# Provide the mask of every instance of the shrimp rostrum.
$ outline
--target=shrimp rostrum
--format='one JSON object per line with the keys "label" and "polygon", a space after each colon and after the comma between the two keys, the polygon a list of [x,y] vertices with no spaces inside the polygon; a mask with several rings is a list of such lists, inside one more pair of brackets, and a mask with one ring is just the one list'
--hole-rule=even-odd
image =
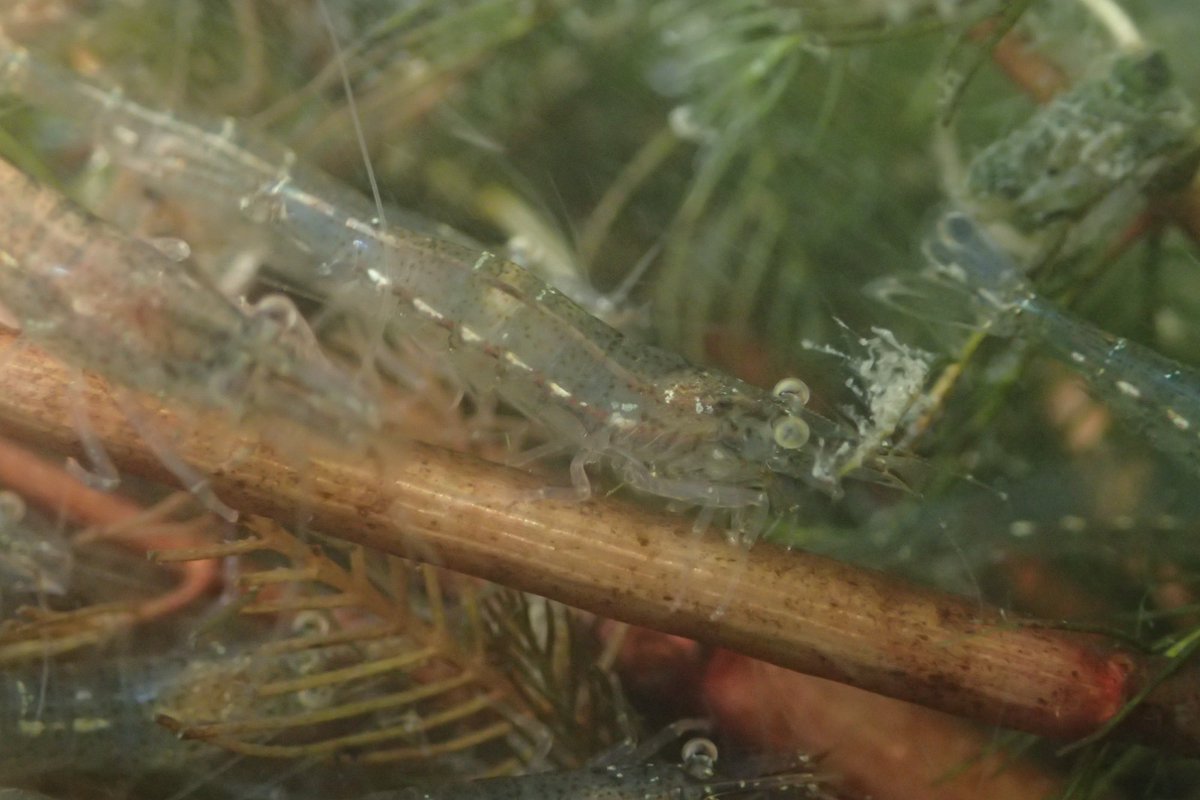
{"label": "shrimp rostrum", "polygon": [[412,339],[450,365],[464,383],[479,393],[493,393],[546,429],[552,441],[573,453],[571,480],[581,497],[589,494],[587,464],[605,462],[627,486],[667,500],[729,513],[732,530],[751,538],[761,531],[769,512],[786,513],[797,508],[799,488],[808,486],[836,494],[839,473],[816,467],[821,453],[834,452],[852,434],[805,408],[809,392],[803,381],[791,377],[768,392],[716,371],[695,367],[676,354],[626,338],[523,268],[492,254],[381,222],[382,212],[363,196],[324,175],[306,170],[288,149],[225,122],[193,121],[147,109],[113,92],[93,86],[68,71],[39,61],[21,48],[0,41],[5,87],[89,125],[112,160],[142,174],[152,186],[198,203],[223,203],[288,247],[310,255],[273,264],[277,281],[326,303],[326,316],[350,320],[367,333],[367,351]]}

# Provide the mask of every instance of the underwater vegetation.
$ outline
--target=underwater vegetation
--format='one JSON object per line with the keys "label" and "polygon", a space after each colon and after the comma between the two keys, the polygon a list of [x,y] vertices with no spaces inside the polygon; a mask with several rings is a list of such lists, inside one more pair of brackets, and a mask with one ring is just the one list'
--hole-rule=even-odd
{"label": "underwater vegetation", "polygon": [[0,10],[0,798],[473,797],[1200,797],[1200,605],[1197,594],[1200,451],[1200,62],[1195,15],[1186,1],[821,0],[9,0]]}

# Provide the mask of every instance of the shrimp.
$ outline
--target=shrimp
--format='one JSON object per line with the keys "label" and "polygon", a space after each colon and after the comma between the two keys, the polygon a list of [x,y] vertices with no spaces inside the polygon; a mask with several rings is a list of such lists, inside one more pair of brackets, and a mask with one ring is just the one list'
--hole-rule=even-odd
{"label": "shrimp", "polygon": [[1169,65],[1162,53],[1140,49],[1115,56],[1107,73],[1080,83],[1042,108],[1023,125],[982,150],[971,162],[956,199],[962,206],[991,224],[1004,220],[1022,237],[1036,238],[1040,232],[1057,230],[1065,223],[1082,225],[1073,241],[1086,242],[1092,234],[1116,223],[1117,216],[1137,194],[1173,192],[1186,185],[1200,160],[1200,146],[1195,135],[1198,118],[1194,105],[1176,84]]}
{"label": "shrimp", "polygon": [[100,371],[134,389],[173,395],[242,414],[281,415],[315,429],[350,438],[378,426],[374,400],[332,364],[297,329],[296,311],[282,296],[268,296],[248,311],[219,293],[184,262],[172,262],[155,246],[128,236],[80,210],[52,190],[40,186],[8,163],[0,163],[0,198],[5,226],[0,251],[0,297],[18,319],[24,335],[70,361]]}
{"label": "shrimp", "polygon": [[26,513],[26,506],[20,495],[8,490],[0,490],[0,600],[6,592],[64,594],[69,584],[74,561],[69,542],[52,526]]}
{"label": "shrimp", "polygon": [[0,780],[10,780],[68,769],[81,772],[120,769],[140,770],[177,766],[198,753],[197,744],[181,742],[153,721],[156,700],[182,666],[178,659],[138,659],[116,657],[68,664],[36,661],[28,666],[6,668],[0,678]]}
{"label": "shrimp", "polygon": [[109,156],[165,190],[206,203],[223,202],[312,260],[290,259],[278,265],[283,283],[319,298],[369,329],[380,319],[375,346],[409,337],[446,361],[469,387],[482,394],[493,393],[544,427],[564,449],[574,450],[570,476],[579,497],[591,493],[585,466],[602,461],[633,489],[671,501],[730,513],[732,529],[753,540],[770,512],[787,513],[799,507],[797,489],[807,485],[837,495],[837,476],[817,466],[819,453],[837,451],[851,434],[807,409],[808,387],[798,378],[783,379],[770,393],[714,370],[695,367],[674,353],[628,339],[525,270],[489,252],[399,227],[384,227],[371,201],[328,177],[305,169],[288,149],[245,132],[229,120],[216,126],[150,110],[33,58],[27,51],[6,42],[0,53],[0,84],[58,111],[89,122]]}
{"label": "shrimp", "polygon": [[718,751],[711,741],[698,737],[684,744],[680,764],[613,765],[568,771],[513,777],[495,778],[428,788],[409,787],[404,789],[371,793],[361,800],[589,800],[706,800],[710,798],[756,796],[775,791],[794,797],[825,798],[831,797],[821,786],[817,777],[802,759],[800,768],[779,773],[745,778],[718,778],[713,771]]}
{"label": "shrimp", "polygon": [[972,197],[985,204],[1006,201],[1014,205],[1013,219],[1023,229],[1034,229],[1060,219],[1081,215],[1122,181],[1130,180],[1142,188],[1175,169],[1174,181],[1186,183],[1188,174],[1177,169],[1196,166],[1195,109],[1183,91],[1175,85],[1168,62],[1160,52],[1150,51],[1118,56],[1108,74],[1083,82],[1041,111],[1028,125],[985,149],[972,164],[967,187]]}
{"label": "shrimp", "polygon": [[[134,776],[152,774],[158,779],[196,781],[223,787],[230,797],[248,797],[246,782],[259,783],[267,774],[283,775],[259,762],[237,770],[239,760],[207,742],[179,738],[169,728],[168,720],[191,715],[223,720],[251,706],[259,687],[274,678],[302,673],[314,663],[303,655],[289,654],[268,662],[242,654],[233,642],[233,653],[217,645],[211,651],[169,650],[152,656],[121,654],[68,662],[36,659],[26,664],[7,667],[0,675],[0,785],[72,775]],[[326,797],[330,791],[319,782],[338,773],[336,764],[323,772],[306,776],[300,796]],[[270,699],[276,711],[311,709],[292,696]],[[306,769],[314,764],[301,761]]]}
{"label": "shrimp", "polygon": [[[255,724],[265,718],[294,720],[301,715],[306,726],[323,722],[312,713],[328,709],[335,696],[328,685],[345,675],[328,669],[335,656],[350,656],[347,646],[330,652],[298,649],[264,652],[255,640],[238,638],[198,649],[170,650],[151,656],[119,655],[67,662],[36,657],[3,672],[0,683],[0,780],[25,766],[42,771],[48,758],[63,759],[64,765],[83,771],[108,767],[108,761],[128,753],[135,762],[126,766],[176,768],[198,758],[222,752],[212,744],[193,736],[173,736],[190,721],[216,726],[226,723],[255,732],[275,732],[279,726]],[[374,666],[376,675],[395,665]]]}
{"label": "shrimp", "polygon": [[1057,307],[1036,294],[1016,263],[984,234],[970,217],[957,212],[945,216],[924,249],[934,268],[970,289],[988,317],[988,331],[1002,335],[1018,334],[1039,340],[1050,354],[1080,374],[1087,381],[1094,393],[1147,436],[1155,447],[1200,471],[1200,372],[1161,355],[1143,345],[1110,334]]}

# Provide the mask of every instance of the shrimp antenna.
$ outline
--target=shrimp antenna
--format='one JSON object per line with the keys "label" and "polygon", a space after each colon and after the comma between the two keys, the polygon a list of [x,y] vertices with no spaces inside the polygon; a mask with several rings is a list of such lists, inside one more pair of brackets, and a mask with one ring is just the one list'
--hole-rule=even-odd
{"label": "shrimp antenna", "polygon": [[368,149],[348,71],[332,17],[324,0],[318,0],[317,4],[322,14],[323,21],[329,33],[333,52],[346,96],[349,110],[361,156],[363,160],[376,209],[379,227],[386,227],[385,215],[378,183]]}

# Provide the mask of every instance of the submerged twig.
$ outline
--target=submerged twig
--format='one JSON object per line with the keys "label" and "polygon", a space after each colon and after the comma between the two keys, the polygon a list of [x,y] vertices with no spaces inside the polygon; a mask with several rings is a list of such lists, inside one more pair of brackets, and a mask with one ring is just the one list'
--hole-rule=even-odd
{"label": "submerged twig", "polygon": [[[301,468],[264,438],[245,434],[234,440],[217,419],[189,420],[162,409],[154,422],[186,429],[177,438],[178,455],[210,476],[213,490],[241,510],[289,520],[302,508],[320,531],[396,554],[428,561],[616,618],[721,645],[791,668],[992,723],[1058,737],[1083,737],[1106,723],[1172,662],[1121,649],[1108,640],[1023,625],[993,609],[815,556],[760,547],[746,553],[712,537],[697,540],[685,518],[653,513],[618,501],[573,502],[534,498],[542,483],[523,473],[416,443],[372,457],[317,449]],[[67,452],[79,449],[66,408],[70,371],[30,347],[13,355],[7,367],[7,390],[0,399],[0,432]],[[1194,668],[1186,668],[1159,684],[1119,727],[1122,734],[1165,748],[1200,754],[1200,715],[1188,712],[1200,703],[1200,683]],[[96,434],[121,470],[167,480],[169,473],[129,427],[101,380],[90,377],[85,390]]]}

